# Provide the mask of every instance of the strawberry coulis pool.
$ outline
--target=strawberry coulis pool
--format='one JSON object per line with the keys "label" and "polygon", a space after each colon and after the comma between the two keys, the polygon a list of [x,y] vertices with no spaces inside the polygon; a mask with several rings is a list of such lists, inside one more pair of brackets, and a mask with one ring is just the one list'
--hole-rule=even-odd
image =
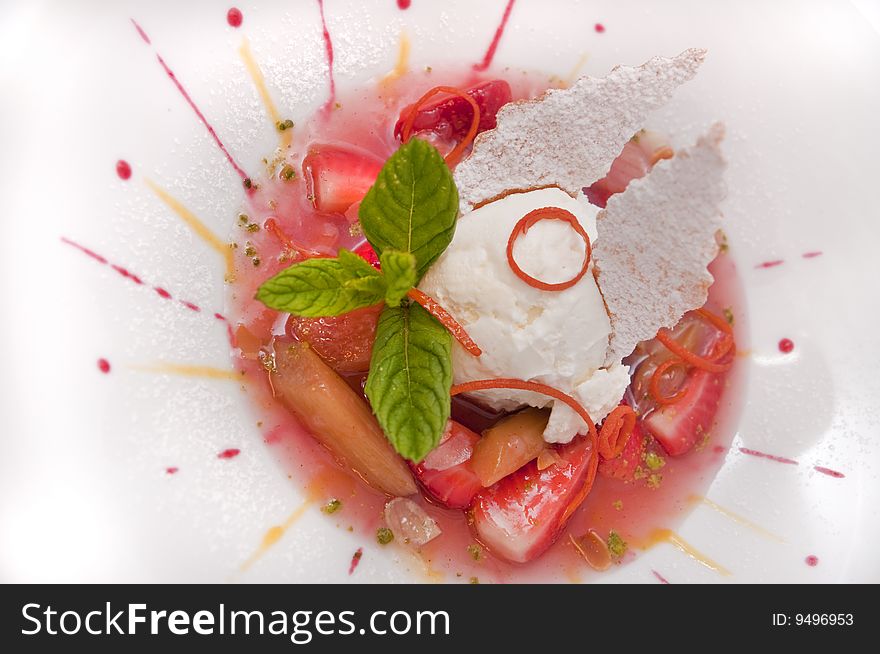
{"label": "strawberry coulis pool", "polygon": [[[339,247],[354,249],[364,241],[351,221],[356,215],[356,205],[345,214],[318,211],[313,204],[314,189],[306,183],[302,163],[313,144],[338,145],[374,156],[380,165],[400,144],[393,131],[402,110],[435,84],[456,85],[462,89],[491,79],[468,73],[435,70],[413,73],[339,95],[335,107],[326,107],[293,127],[292,140],[264,160],[266,170],[252,179],[241,215],[234,218],[235,276],[230,282],[230,319],[233,326],[235,365],[244,373],[244,390],[250,397],[265,444],[272,449],[292,483],[301,486],[305,496],[320,506],[334,497],[342,502],[342,509],[326,517],[328,528],[352,529],[367,542],[375,542],[377,528],[384,526],[383,507],[388,498],[336,463],[274,396],[270,378],[271,360],[258,354],[277,336],[284,336],[286,319],[253,299],[259,284],[297,260],[282,255],[292,247],[316,255],[334,255]],[[656,532],[675,528],[711,484],[734,437],[746,371],[737,358],[732,368],[721,377],[722,394],[711,430],[698,446],[680,457],[665,456],[665,464],[651,485],[647,477],[627,482],[599,475],[590,493],[548,552],[528,564],[513,564],[500,559],[478,543],[462,511],[440,507],[421,495],[414,498],[437,522],[443,534],[415,552],[397,542],[385,546],[389,555],[426,580],[498,582],[582,581],[596,574],[571,543],[569,535],[579,536],[592,529],[605,538],[614,529],[630,546],[618,564],[625,564],[656,543]],[[734,330],[739,351],[747,348],[743,292],[732,257],[724,252],[709,267],[715,278],[706,307],[715,313],[735,316]],[[457,398],[453,401],[453,418],[479,433],[499,417]],[[547,78],[517,74],[508,79],[514,100],[534,97],[549,86]],[[364,375],[348,375],[349,384],[358,389]],[[441,152],[455,143],[435,142]]]}

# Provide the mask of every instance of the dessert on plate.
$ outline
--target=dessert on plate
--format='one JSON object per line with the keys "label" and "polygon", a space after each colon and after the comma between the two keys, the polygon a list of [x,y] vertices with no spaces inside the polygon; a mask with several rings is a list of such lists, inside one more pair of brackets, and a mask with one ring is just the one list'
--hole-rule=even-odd
{"label": "dessert on plate", "polygon": [[696,142],[678,149],[661,132],[646,129],[650,115],[696,74],[706,52],[693,48],[673,58],[655,58],[638,67],[619,66],[602,78],[583,77],[567,88],[542,89],[534,78],[510,80],[436,71],[378,85],[317,113],[297,129],[289,146],[267,161],[267,175],[252,184],[239,224],[236,279],[233,285],[236,359],[248,375],[269,442],[290,441],[292,465],[315,480],[314,493],[350,513],[350,523],[377,533],[381,543],[393,540],[460,575],[478,563],[498,578],[562,545],[598,570],[631,557],[624,540],[638,541],[657,511],[682,511],[681,499],[707,478],[715,461],[704,445],[724,440],[721,425],[735,357],[733,267],[725,258],[719,206],[724,197],[723,126],[712,124]]}

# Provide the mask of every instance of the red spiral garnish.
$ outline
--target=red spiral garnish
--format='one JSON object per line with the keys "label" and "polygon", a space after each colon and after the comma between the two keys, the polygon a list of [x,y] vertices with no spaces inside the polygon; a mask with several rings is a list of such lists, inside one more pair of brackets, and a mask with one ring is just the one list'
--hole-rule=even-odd
{"label": "red spiral garnish", "polygon": [[[570,211],[557,207],[545,207],[531,211],[518,221],[514,227],[508,240],[506,252],[508,263],[511,269],[519,278],[532,287],[547,291],[562,291],[575,285],[588,272],[591,256],[591,243],[588,235],[578,220]],[[569,224],[584,241],[585,249],[582,267],[576,276],[569,280],[558,283],[547,283],[533,277],[524,272],[517,263],[513,255],[514,244],[519,237],[526,234],[533,225],[542,220],[560,220]]]}
{"label": "red spiral garnish", "polygon": [[478,131],[480,120],[480,109],[475,99],[465,92],[458,88],[446,86],[437,86],[426,92],[412,107],[402,127],[401,136],[403,142],[408,141],[411,135],[414,122],[420,108],[434,96],[440,93],[446,93],[460,97],[469,103],[473,110],[473,115],[470,128],[465,136],[445,157],[446,163],[450,166],[457,164],[466,148],[474,139]]}

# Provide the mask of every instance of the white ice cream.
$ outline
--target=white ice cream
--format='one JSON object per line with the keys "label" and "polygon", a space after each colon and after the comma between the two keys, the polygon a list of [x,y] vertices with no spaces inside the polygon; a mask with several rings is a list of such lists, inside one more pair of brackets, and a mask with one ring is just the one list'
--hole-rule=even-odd
{"label": "white ice cream", "polygon": [[[527,213],[541,207],[560,207],[573,213],[595,244],[597,210],[583,198],[574,199],[560,189],[552,188],[513,194],[461,216],[451,245],[424,277],[419,288],[439,302],[465,329],[483,351],[482,357],[473,357],[456,343],[453,352],[454,383],[497,377],[509,377],[540,382],[575,396],[597,423],[620,402],[629,380],[628,370],[619,363],[603,369],[612,328],[600,293],[592,274],[588,273],[573,287],[554,293],[532,287],[515,275],[508,265],[506,253],[507,240],[516,223]],[[544,282],[557,283],[573,278],[583,265],[584,241],[564,221],[546,220],[535,224],[514,246],[514,257],[524,272]],[[577,433],[585,433],[586,425],[569,407],[539,394],[520,391],[495,390],[478,393],[479,400],[497,409],[510,410],[526,405],[553,408],[544,436],[547,442],[569,442]]]}

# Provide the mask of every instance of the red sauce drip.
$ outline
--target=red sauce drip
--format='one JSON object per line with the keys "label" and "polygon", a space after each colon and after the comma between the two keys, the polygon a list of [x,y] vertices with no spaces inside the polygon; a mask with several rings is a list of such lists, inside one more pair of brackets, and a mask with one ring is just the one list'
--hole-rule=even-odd
{"label": "red sauce drip", "polygon": [[145,284],[140,277],[123,267],[115,264],[110,264],[111,269],[112,269],[116,272],[123,277],[128,279],[136,284],[141,285]]}
{"label": "red sauce drip", "polygon": [[[248,179],[248,176],[231,155],[221,140],[212,126],[198,107],[170,67],[166,63],[160,54],[155,54],[158,61],[177,89],[206,128],[209,134],[227,159],[230,164],[243,180]],[[147,44],[151,43],[149,38],[140,26],[133,19],[132,21],[138,32]]]}
{"label": "red sauce drip", "polygon": [[323,36],[327,58],[328,68],[329,96],[323,108],[325,112],[332,109],[335,103],[336,95],[335,81],[333,69],[334,61],[334,56],[332,40],[328,30],[325,18],[323,0],[318,0],[319,5]]}
{"label": "red sauce drip", "polygon": [[116,172],[118,176],[121,180],[126,180],[130,179],[132,172],[131,166],[127,162],[123,160],[119,160],[116,164]]}
{"label": "red sauce drip", "polygon": [[218,458],[223,459],[232,459],[240,454],[240,449],[236,448],[230,448],[223,451],[218,454]]}
{"label": "red sauce drip", "polygon": [[179,471],[179,467],[167,467],[165,471],[167,474],[171,475],[175,474]]}
{"label": "red sauce drip", "polygon": [[163,288],[159,287],[155,287],[154,289],[157,294],[164,299],[171,299],[172,297],[171,295],[168,291]]}
{"label": "red sauce drip", "polygon": [[108,360],[104,358],[100,358],[97,362],[98,369],[104,374],[108,374],[111,370],[111,366]]}
{"label": "red sauce drip", "polygon": [[811,567],[816,567],[818,564],[819,560],[817,556],[813,555],[808,555],[805,559],[806,566],[807,565]]}
{"label": "red sauce drip", "polygon": [[739,449],[742,453],[761,458],[769,459],[776,462],[785,464],[798,465],[798,462],[792,459],[770,454],[747,448],[740,447]]}
{"label": "red sauce drip", "polygon": [[411,0],[397,0],[397,4],[399,8],[399,9],[404,10],[408,9],[411,5]]}
{"label": "red sauce drip", "polygon": [[824,253],[821,251],[808,251],[810,252],[806,252],[801,256],[804,258],[814,258],[822,255]]}
{"label": "red sauce drip", "polygon": [[784,338],[779,341],[778,346],[779,351],[783,353],[791,353],[794,348],[794,342],[788,338]]}
{"label": "red sauce drip", "polygon": [[200,312],[201,310],[199,306],[191,302],[183,300],[179,300],[180,304],[189,309],[195,312]]}
{"label": "red sauce drip", "polygon": [[784,260],[773,260],[769,261],[766,261],[759,264],[754,267],[758,269],[763,269],[775,267],[780,265],[784,263]]}
{"label": "red sauce drip", "polygon": [[652,573],[657,579],[661,584],[669,585],[670,583],[665,577],[655,570],[652,570]]}
{"label": "red sauce drip", "polygon": [[597,23],[594,25],[594,29],[596,33],[603,33],[605,32],[605,28],[603,24],[601,23]]}
{"label": "red sauce drip", "polygon": [[506,7],[500,23],[490,44],[481,62],[473,66],[474,71],[484,71],[488,69],[491,64],[498,46],[501,39],[514,4],[516,0],[509,0]]}
{"label": "red sauce drip", "polygon": [[351,561],[348,573],[349,575],[353,574],[359,563],[362,557],[363,553],[363,548],[359,547],[353,555]]}
{"label": "red sauce drip", "polygon": [[145,32],[137,22],[132,18],[131,21],[136,30],[144,42],[149,45],[151,44],[151,40]]}
{"label": "red sauce drip", "polygon": [[814,466],[814,470],[823,474],[830,476],[834,478],[843,478],[846,476],[842,473],[822,466]]}
{"label": "red sauce drip", "polygon": [[228,10],[227,15],[227,22],[231,27],[236,28],[241,27],[243,20],[243,14],[238,8],[234,7]]}

